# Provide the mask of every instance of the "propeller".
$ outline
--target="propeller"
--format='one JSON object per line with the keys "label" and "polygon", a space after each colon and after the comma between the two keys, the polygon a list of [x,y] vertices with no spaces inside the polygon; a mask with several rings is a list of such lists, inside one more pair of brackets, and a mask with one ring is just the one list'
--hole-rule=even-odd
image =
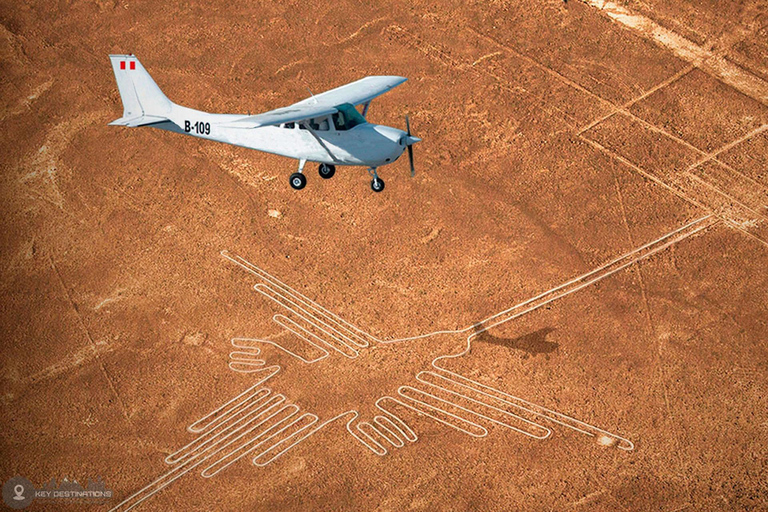
{"label": "propeller", "polygon": [[422,140],[416,137],[412,137],[408,115],[405,116],[406,125],[406,129],[407,135],[405,139],[405,144],[407,148],[408,152],[410,166],[411,172],[411,177],[415,176],[415,170],[413,152],[412,145]]}

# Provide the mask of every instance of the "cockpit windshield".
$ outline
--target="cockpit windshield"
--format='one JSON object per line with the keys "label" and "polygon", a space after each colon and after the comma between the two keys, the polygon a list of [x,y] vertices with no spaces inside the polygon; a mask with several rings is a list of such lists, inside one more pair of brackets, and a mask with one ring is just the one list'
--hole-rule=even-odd
{"label": "cockpit windshield", "polygon": [[351,103],[343,103],[334,107],[339,111],[333,114],[332,117],[335,128],[340,131],[348,130],[356,126],[367,122],[365,119]]}

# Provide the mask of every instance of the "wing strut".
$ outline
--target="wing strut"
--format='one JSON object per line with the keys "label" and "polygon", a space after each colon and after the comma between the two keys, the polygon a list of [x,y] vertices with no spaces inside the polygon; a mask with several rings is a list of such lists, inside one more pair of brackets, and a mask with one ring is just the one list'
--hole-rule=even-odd
{"label": "wing strut", "polygon": [[301,123],[301,125],[305,127],[318,142],[326,152],[327,152],[334,162],[340,162],[340,160],[334,155],[323,141],[315,131],[315,130],[310,127],[308,123]]}

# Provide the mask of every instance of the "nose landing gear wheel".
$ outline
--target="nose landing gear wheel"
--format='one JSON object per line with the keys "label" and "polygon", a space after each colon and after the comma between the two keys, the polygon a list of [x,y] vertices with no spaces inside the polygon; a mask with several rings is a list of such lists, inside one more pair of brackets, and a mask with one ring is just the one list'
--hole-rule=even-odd
{"label": "nose landing gear wheel", "polygon": [[291,187],[297,190],[303,189],[306,185],[306,178],[303,174],[296,172],[298,173],[293,173],[290,177],[290,183]]}
{"label": "nose landing gear wheel", "polygon": [[371,182],[371,186],[372,190],[376,192],[380,192],[384,190],[385,185],[383,180],[381,178],[375,177]]}
{"label": "nose landing gear wheel", "polygon": [[335,166],[323,163],[319,165],[318,170],[320,176],[324,179],[329,179],[334,176],[335,172]]}

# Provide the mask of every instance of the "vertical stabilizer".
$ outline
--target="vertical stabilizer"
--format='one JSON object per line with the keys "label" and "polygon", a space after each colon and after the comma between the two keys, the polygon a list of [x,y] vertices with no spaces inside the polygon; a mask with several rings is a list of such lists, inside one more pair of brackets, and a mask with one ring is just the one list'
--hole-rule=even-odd
{"label": "vertical stabilizer", "polygon": [[172,108],[173,104],[163,93],[136,57],[132,55],[109,55],[124,109],[122,118],[114,121],[110,124],[133,126],[139,126],[167,120]]}

